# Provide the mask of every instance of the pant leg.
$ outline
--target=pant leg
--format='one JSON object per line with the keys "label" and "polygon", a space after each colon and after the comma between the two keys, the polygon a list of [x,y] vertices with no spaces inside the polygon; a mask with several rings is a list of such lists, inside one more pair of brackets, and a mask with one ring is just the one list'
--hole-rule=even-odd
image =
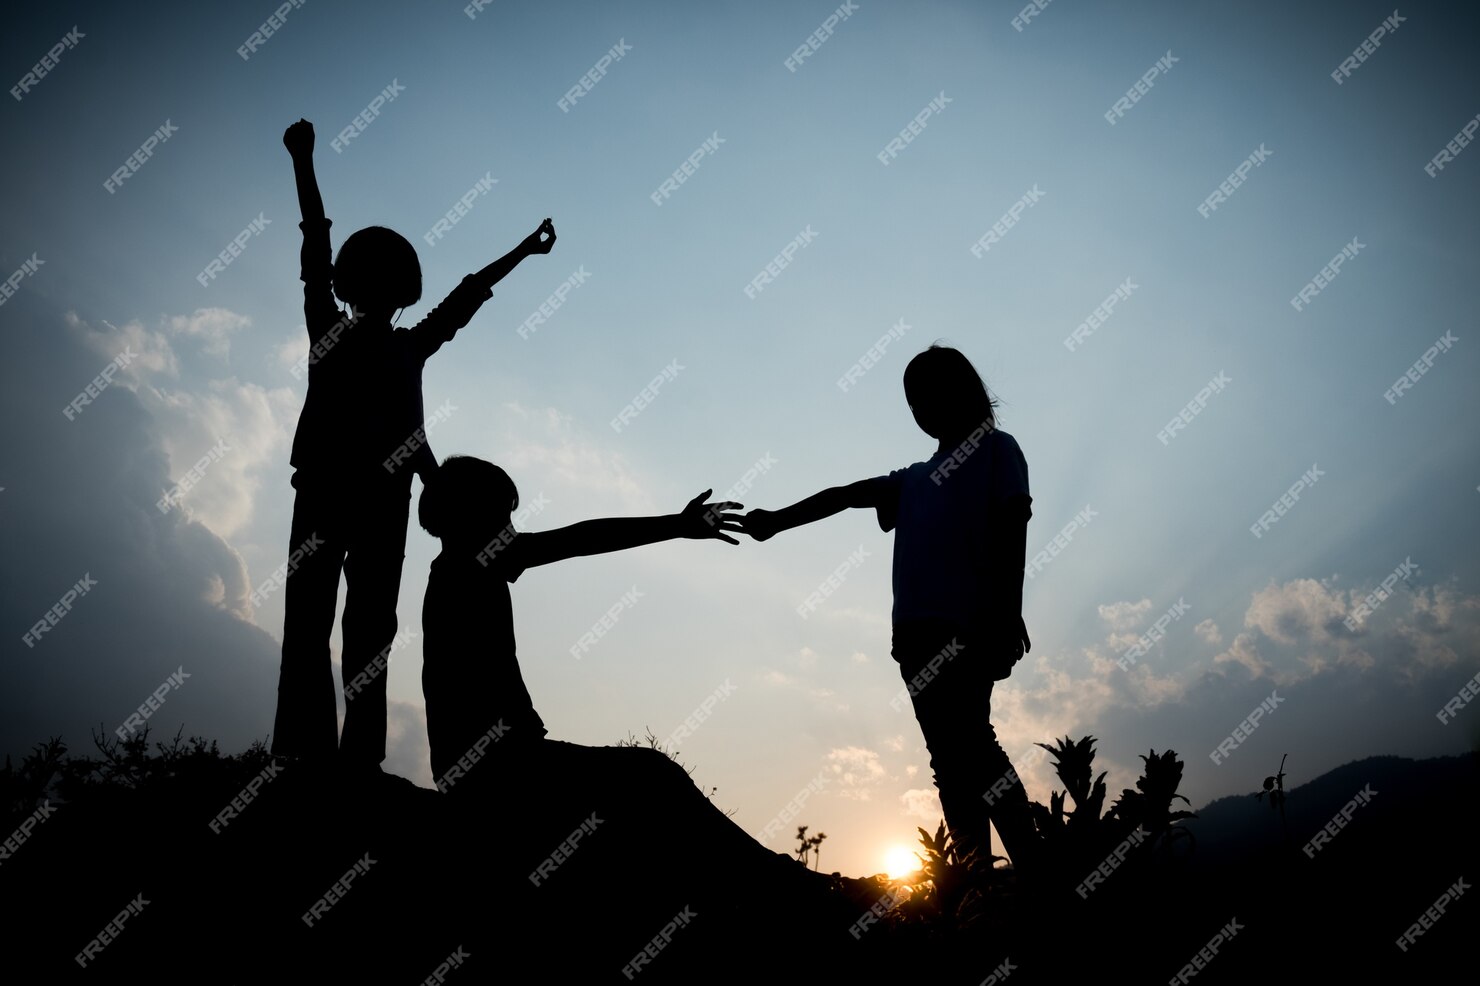
{"label": "pant leg", "polygon": [[1031,868],[1036,862],[1037,836],[1028,807],[1026,792],[990,722],[991,670],[971,648],[970,640],[947,626],[896,627],[894,654],[907,685],[918,675],[922,680],[910,687],[915,712],[931,756],[930,761],[946,820],[954,839],[965,849],[990,850],[989,825],[994,825],[1008,855],[1019,869]]}
{"label": "pant leg", "polygon": [[344,725],[339,744],[340,757],[367,765],[382,763],[386,754],[388,668],[381,668],[375,658],[388,661],[398,624],[396,613],[409,516],[410,489],[371,496],[356,510],[344,568],[347,590],[343,622],[342,676],[345,689],[346,707]]}
{"label": "pant leg", "polygon": [[[302,757],[332,757],[337,745],[337,721],[330,644],[345,548],[332,516],[332,507],[319,491],[309,488],[296,491],[289,547],[290,568],[287,572],[281,670],[271,749],[275,755]],[[302,552],[296,566],[292,564],[293,552]]]}

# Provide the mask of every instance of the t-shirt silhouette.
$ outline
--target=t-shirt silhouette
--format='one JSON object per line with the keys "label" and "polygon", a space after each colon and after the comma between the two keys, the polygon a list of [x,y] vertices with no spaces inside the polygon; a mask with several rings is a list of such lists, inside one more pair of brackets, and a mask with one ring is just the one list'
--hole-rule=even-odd
{"label": "t-shirt silhouette", "polygon": [[501,724],[500,736],[483,755],[500,759],[547,735],[544,723],[535,709],[518,664],[509,585],[524,572],[519,534],[505,544],[496,543],[497,551],[485,551],[486,567],[477,556],[453,555],[444,550],[431,564],[423,608],[423,688],[434,776],[439,778],[484,735]]}
{"label": "t-shirt silhouette", "polygon": [[[300,222],[304,235],[301,257],[306,326],[309,338],[308,391],[295,434],[290,461],[300,475],[338,484],[403,487],[409,491],[412,473],[430,474],[437,464],[424,435],[422,372],[425,361],[469,321],[492,292],[468,276],[413,328],[393,328],[388,319],[349,318],[334,299],[329,220]],[[392,458],[403,445],[409,453],[396,463]]]}
{"label": "t-shirt silhouette", "polygon": [[893,551],[893,624],[922,620],[946,620],[962,625],[975,624],[990,590],[990,566],[1002,564],[1002,559],[989,557],[989,523],[996,512],[1009,511],[1025,519],[1031,516],[1027,463],[1016,441],[1007,432],[992,430],[973,444],[970,440],[924,460],[874,479],[878,522],[884,532],[896,530]]}

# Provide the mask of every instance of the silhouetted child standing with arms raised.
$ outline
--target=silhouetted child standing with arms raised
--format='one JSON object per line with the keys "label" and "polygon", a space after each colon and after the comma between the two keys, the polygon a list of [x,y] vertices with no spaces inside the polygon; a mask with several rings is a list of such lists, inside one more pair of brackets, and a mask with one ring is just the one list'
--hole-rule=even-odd
{"label": "silhouetted child standing with arms raised", "polygon": [[971,363],[956,349],[933,346],[910,361],[904,373],[905,395],[918,425],[939,444],[929,459],[869,480],[826,490],[779,511],[752,510],[741,524],[757,541],[853,507],[875,509],[883,531],[895,531],[893,562],[893,654],[904,678],[927,746],[947,823],[961,849],[988,855],[990,821],[1015,865],[1025,871],[1035,866],[1036,835],[1024,789],[989,721],[993,681],[1004,679],[1030,644],[1021,615],[1027,523],[1031,515],[1027,465],[1015,439],[995,427],[994,402]]}
{"label": "silhouetted child standing with arms raised", "polygon": [[[421,299],[421,271],[415,250],[402,236],[382,227],[365,228],[348,237],[332,264],[329,229],[313,168],[314,132],[302,119],[285,130],[283,141],[293,159],[304,237],[301,258],[309,352],[309,386],[292,448],[295,498],[286,589],[282,663],[272,749],[278,755],[328,759],[337,749],[345,764],[374,768],[386,757],[386,661],[397,627],[396,609],[408,521],[412,473],[427,477],[437,464],[426,442],[421,377],[424,361],[467,324],[500,280],[528,255],[549,253],[556,237],[549,219],[508,254],[466,278],[413,329],[392,328],[392,314]],[[342,737],[336,737],[336,712],[330,646],[341,569],[347,583],[341,662],[347,708]],[[341,312],[334,295],[350,307]]]}

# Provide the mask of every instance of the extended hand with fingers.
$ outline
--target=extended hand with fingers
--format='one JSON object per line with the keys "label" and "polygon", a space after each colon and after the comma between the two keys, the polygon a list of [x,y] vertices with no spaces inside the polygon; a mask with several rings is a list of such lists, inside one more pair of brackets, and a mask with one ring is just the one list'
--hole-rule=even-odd
{"label": "extended hand with fingers", "polygon": [[743,528],[739,525],[740,515],[726,512],[742,508],[744,504],[728,501],[705,503],[713,491],[709,489],[692,499],[678,516],[681,527],[681,536],[689,539],[718,538],[736,546],[739,541],[724,533],[725,531],[742,532]]}

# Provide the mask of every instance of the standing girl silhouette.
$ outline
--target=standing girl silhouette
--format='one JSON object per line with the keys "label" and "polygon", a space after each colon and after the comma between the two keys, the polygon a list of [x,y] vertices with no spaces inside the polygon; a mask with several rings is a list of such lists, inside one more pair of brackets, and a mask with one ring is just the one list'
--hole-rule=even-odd
{"label": "standing girl silhouette", "polygon": [[828,489],[778,511],[753,510],[741,519],[745,531],[762,542],[780,531],[816,521],[850,507],[875,509],[882,530],[895,532],[893,559],[893,654],[907,686],[927,747],[947,824],[959,848],[989,856],[989,823],[995,825],[1004,847],[1020,872],[1033,868],[1037,837],[1024,789],[989,721],[992,684],[1006,677],[1030,645],[1021,615],[1027,524],[1031,514],[1027,464],[1014,438],[996,427],[995,402],[968,359],[958,350],[936,345],[914,357],[904,372],[905,395],[918,426],[939,443],[932,457],[878,477]]}

